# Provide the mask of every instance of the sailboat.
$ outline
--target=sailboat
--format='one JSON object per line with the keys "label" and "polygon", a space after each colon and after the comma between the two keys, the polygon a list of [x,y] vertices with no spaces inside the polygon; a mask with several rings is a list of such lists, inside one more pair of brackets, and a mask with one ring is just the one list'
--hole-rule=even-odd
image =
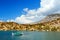
{"label": "sailboat", "polygon": [[12,32],[12,36],[22,36],[23,34],[23,32]]}

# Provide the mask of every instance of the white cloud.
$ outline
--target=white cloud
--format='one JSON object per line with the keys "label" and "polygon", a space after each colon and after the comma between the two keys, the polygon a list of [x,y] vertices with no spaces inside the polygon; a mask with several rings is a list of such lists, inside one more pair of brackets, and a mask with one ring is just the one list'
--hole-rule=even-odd
{"label": "white cloud", "polygon": [[3,20],[0,20],[0,22],[3,22]]}
{"label": "white cloud", "polygon": [[28,12],[28,8],[24,8],[26,9],[23,9],[23,11]]}
{"label": "white cloud", "polygon": [[28,23],[32,22],[32,21],[28,19],[25,15],[20,16],[22,17],[17,17],[15,20],[15,22],[22,23]]}
{"label": "white cloud", "polygon": [[34,22],[38,21],[45,17],[45,15],[51,14],[56,12],[60,11],[60,0],[41,0],[40,5],[41,5],[40,8],[36,9],[29,10],[28,8],[24,8],[23,11],[27,13],[26,15],[21,15],[20,17],[16,17],[16,19],[12,21],[19,23],[23,23],[22,24]]}
{"label": "white cloud", "polygon": [[10,19],[12,20],[7,20],[7,22],[14,22],[16,20]]}

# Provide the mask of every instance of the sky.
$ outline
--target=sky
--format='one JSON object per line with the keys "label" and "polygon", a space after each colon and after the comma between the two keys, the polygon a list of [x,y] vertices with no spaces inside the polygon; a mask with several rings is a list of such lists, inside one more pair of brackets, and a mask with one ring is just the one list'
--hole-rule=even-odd
{"label": "sky", "polygon": [[15,19],[17,17],[23,15],[21,14],[25,14],[27,13],[23,13],[23,9],[26,8],[33,9],[37,9],[40,5],[39,6],[40,0],[0,0],[0,20],[4,20],[5,21],[9,19]]}
{"label": "sky", "polygon": [[22,24],[32,23],[35,22],[39,21],[44,18],[47,16],[45,15],[53,14],[60,13],[60,0],[0,0],[0,21],[4,22],[2,21],[11,22],[16,22]]}

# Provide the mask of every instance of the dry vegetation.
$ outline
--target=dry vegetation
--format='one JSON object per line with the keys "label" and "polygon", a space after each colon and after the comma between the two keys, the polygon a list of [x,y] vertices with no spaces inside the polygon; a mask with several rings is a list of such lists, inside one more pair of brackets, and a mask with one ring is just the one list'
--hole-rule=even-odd
{"label": "dry vegetation", "polygon": [[26,30],[33,31],[60,31],[60,18],[58,18],[58,19],[47,22],[40,23],[36,24],[20,24],[12,22],[0,22],[0,30],[5,30],[3,31],[10,30],[24,30],[28,31]]}

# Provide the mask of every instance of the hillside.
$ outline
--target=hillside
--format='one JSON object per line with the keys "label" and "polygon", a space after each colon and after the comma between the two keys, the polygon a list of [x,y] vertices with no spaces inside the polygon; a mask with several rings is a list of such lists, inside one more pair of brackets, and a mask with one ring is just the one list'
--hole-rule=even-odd
{"label": "hillside", "polygon": [[60,14],[50,14],[52,15],[47,15],[45,18],[40,21],[41,22],[46,22],[50,21],[55,20],[58,18],[60,18]]}
{"label": "hillside", "polygon": [[0,22],[0,30],[5,30],[3,31],[12,30],[24,30],[28,31],[26,30],[33,31],[60,31],[60,14],[56,14],[52,15],[48,15],[45,19],[44,17],[44,21],[43,19],[42,21],[37,23],[38,24],[20,24],[13,22]]}

